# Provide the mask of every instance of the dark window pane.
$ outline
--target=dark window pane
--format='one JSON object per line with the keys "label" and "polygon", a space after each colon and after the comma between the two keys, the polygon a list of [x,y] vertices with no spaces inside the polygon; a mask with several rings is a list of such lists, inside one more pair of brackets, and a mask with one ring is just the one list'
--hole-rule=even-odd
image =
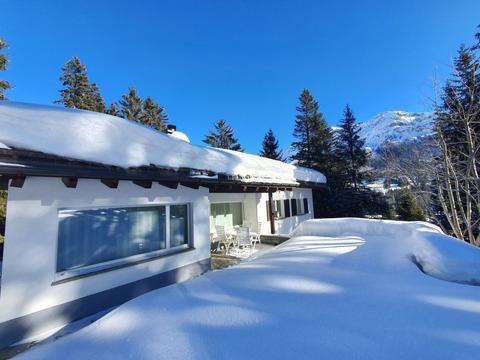
{"label": "dark window pane", "polygon": [[189,236],[188,229],[189,231],[188,220],[188,205],[170,205],[170,246],[173,247],[178,246],[189,243]]}
{"label": "dark window pane", "polygon": [[286,200],[284,200],[285,216],[286,218],[290,217],[290,202],[287,198]]}

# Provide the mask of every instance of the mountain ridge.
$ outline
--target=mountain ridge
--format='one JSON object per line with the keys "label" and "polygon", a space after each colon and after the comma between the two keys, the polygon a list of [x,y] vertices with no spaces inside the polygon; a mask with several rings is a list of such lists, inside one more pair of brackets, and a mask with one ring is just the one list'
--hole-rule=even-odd
{"label": "mountain ridge", "polygon": [[360,129],[359,135],[365,140],[365,147],[371,148],[374,151],[386,143],[399,143],[418,140],[431,136],[433,133],[434,112],[408,112],[400,110],[385,111],[378,114],[372,118],[359,123]]}

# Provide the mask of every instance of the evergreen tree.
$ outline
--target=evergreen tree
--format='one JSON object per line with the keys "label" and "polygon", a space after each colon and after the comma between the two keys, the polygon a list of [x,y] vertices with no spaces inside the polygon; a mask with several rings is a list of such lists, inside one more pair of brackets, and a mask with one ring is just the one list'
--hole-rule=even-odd
{"label": "evergreen tree", "polygon": [[360,129],[356,122],[356,119],[350,107],[347,105],[344,111],[344,116],[340,125],[340,129],[337,134],[337,152],[345,167],[346,176],[346,180],[354,185],[354,188],[357,188],[359,183],[362,179],[362,175],[360,171],[361,167],[365,166],[368,160],[367,153],[364,148],[364,140],[359,137]]}
{"label": "evergreen tree", "polygon": [[119,112],[118,105],[116,102],[112,102],[109,107],[106,111],[107,114],[114,116],[119,116]]}
{"label": "evergreen tree", "polygon": [[90,99],[91,103],[90,106],[90,110],[102,113],[106,113],[106,104],[103,98],[100,93],[100,91],[96,83],[92,83],[91,86],[91,92]]}
{"label": "evergreen tree", "polygon": [[259,154],[260,156],[276,160],[278,160],[282,161],[282,151],[279,150],[279,146],[278,141],[275,136],[271,128],[269,130],[265,136],[262,143],[262,149],[260,153]]}
{"label": "evergreen tree", "polygon": [[327,176],[330,184],[334,183],[333,179],[337,178],[337,174],[338,160],[334,152],[335,141],[333,133],[319,109],[318,103],[311,94],[308,89],[304,89],[299,98],[301,104],[296,108],[298,112],[296,117],[293,135],[297,140],[292,143],[295,154],[291,156],[291,160],[296,160],[299,165],[316,169],[321,171]]}
{"label": "evergreen tree", "polygon": [[126,119],[142,123],[143,107],[143,101],[137,93],[136,89],[134,87],[130,87],[128,93],[123,95],[121,100],[119,102],[119,106],[118,115]]}
{"label": "evergreen tree", "polygon": [[478,226],[478,220],[480,213],[478,202],[480,191],[478,176],[480,169],[480,154],[477,150],[480,146],[480,59],[475,47],[466,47],[462,45],[454,62],[454,71],[444,90],[441,103],[436,110],[435,138],[437,146],[438,154],[435,159],[435,181],[431,182],[433,193],[432,213],[442,221],[441,225],[448,232],[475,245],[480,246],[480,230]]}
{"label": "evergreen tree", "polygon": [[473,48],[471,49],[476,50],[480,49],[480,24],[477,28],[479,29],[479,33],[478,31],[475,35],[475,39],[476,37],[477,42],[473,47]]}
{"label": "evergreen tree", "polygon": [[239,151],[243,151],[243,150],[234,135],[234,132],[232,128],[226,124],[225,120],[221,119],[214,124],[214,131],[209,131],[209,133],[202,142],[214,147],[232,150]]}
{"label": "evergreen tree", "polygon": [[293,135],[297,140],[292,143],[292,147],[296,153],[291,158],[291,160],[296,160],[300,165],[308,167],[314,167],[315,150],[316,144],[315,144],[317,132],[318,132],[322,115],[319,111],[319,107],[318,103],[311,94],[308,89],[304,89],[299,98],[300,105],[296,107],[297,112],[293,134]]}
{"label": "evergreen tree", "polygon": [[321,218],[342,217],[361,217],[372,216],[386,218],[392,216],[391,209],[386,197],[380,192],[373,191],[366,188],[352,189],[354,188],[345,188],[347,189],[321,190],[314,190],[313,195],[314,209],[315,217]]}
{"label": "evergreen tree", "polygon": [[421,207],[416,199],[410,189],[405,187],[398,191],[398,202],[397,213],[400,220],[409,221],[426,221],[425,216]]}
{"label": "evergreen tree", "polygon": [[151,97],[147,97],[143,103],[143,107],[141,121],[145,125],[160,131],[164,131],[168,122],[168,116],[164,108],[160,106],[158,102],[153,100]]}
{"label": "evergreen tree", "polygon": [[106,112],[106,106],[97,85],[89,82],[86,68],[77,56],[75,56],[62,67],[62,73],[60,80],[64,88],[60,92],[60,99],[55,101],[54,103],[60,103],[69,108],[80,109],[101,112]]}
{"label": "evergreen tree", "polygon": [[[0,100],[6,100],[5,91],[11,88],[11,84],[8,81],[0,79]],[[5,71],[7,68],[8,59],[5,54],[0,54],[0,71]],[[7,43],[1,38],[0,39],[0,51],[8,47]]]}

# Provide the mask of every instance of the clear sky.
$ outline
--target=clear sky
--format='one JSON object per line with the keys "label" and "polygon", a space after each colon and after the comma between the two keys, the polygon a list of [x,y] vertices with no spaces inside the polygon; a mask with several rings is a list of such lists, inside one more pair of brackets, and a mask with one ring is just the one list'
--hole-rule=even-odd
{"label": "clear sky", "polygon": [[280,139],[280,144],[284,149],[290,144],[298,96],[304,87],[311,90],[330,124],[338,123],[346,103],[350,104],[360,121],[387,110],[425,111],[431,108],[432,81],[435,71],[440,79],[444,78],[460,43],[472,43],[476,27],[480,22],[480,0],[410,0],[250,1],[174,1],[118,0],[48,1],[2,0],[0,6],[0,35],[11,45],[8,51],[11,61],[8,72],[0,75],[16,85],[7,94],[11,100],[47,104],[58,98],[60,68],[71,56],[78,55],[87,67],[90,80],[98,84],[107,103],[118,99],[131,86],[136,86],[141,96],[152,96],[165,106],[172,122],[188,134],[194,143],[199,143],[215,120],[223,118],[233,126],[242,145],[250,152],[257,152],[264,134],[271,127]]}

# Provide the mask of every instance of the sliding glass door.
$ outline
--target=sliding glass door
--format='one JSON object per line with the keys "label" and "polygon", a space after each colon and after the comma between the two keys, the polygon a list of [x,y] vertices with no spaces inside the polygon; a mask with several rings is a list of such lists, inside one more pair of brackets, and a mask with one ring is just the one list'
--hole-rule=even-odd
{"label": "sliding glass door", "polygon": [[243,207],[241,202],[237,202],[235,203],[227,203],[211,204],[211,214],[210,218],[211,222],[211,226],[213,229],[218,226],[232,227],[236,225],[242,225],[243,221]]}

